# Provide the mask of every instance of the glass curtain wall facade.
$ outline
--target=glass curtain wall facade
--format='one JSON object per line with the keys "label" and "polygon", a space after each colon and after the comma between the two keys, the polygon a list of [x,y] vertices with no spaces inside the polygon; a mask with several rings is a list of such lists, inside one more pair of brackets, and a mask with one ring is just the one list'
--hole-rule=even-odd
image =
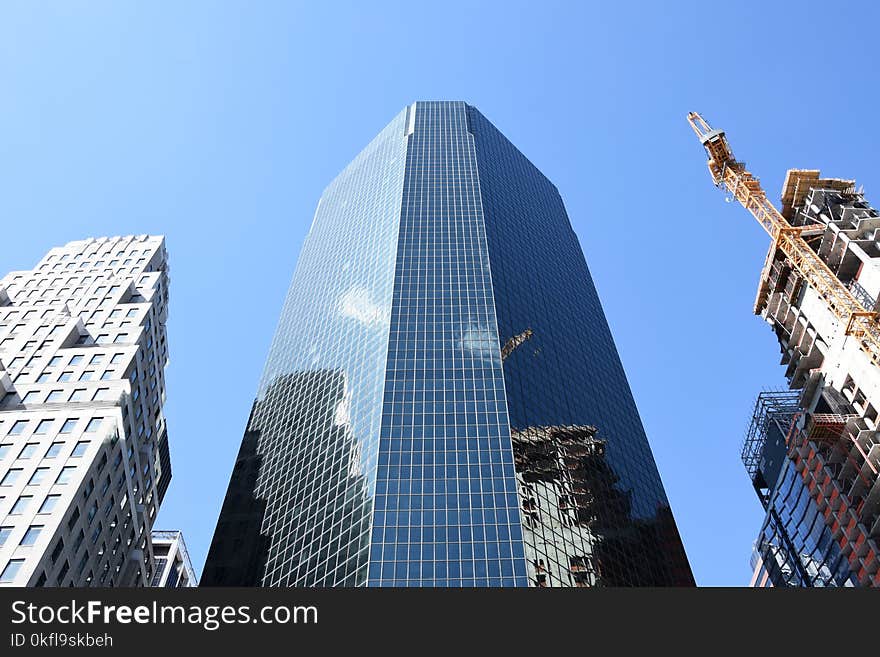
{"label": "glass curtain wall facade", "polygon": [[[801,392],[796,390],[763,391],[757,398],[753,415],[742,451],[743,461],[766,515],[755,543],[751,561],[753,573],[751,585],[758,587],[813,587],[858,586],[859,582],[848,555],[826,520],[826,510],[833,507],[829,504],[823,508],[815,502],[816,488],[804,464],[798,464],[797,447],[805,435],[806,416],[801,405]],[[838,418],[832,411],[840,411],[840,398],[830,389],[820,392],[819,417]]]}
{"label": "glass curtain wall facade", "polygon": [[767,513],[754,549],[751,564],[754,571],[752,585],[760,587],[804,587],[855,586],[859,583],[850,570],[846,556],[827,525],[818,507],[812,502],[809,490],[792,462],[786,459],[767,506]]}
{"label": "glass curtain wall facade", "polygon": [[520,586],[689,585],[693,580],[641,423],[577,240],[555,187],[475,109],[462,102],[418,102],[404,109],[324,192],[297,266],[223,506],[202,579],[202,585],[329,586]]}
{"label": "glass curtain wall facade", "polygon": [[521,504],[524,512],[531,584],[539,586],[646,585],[692,585],[693,580],[648,441],[582,251],[557,188],[476,109],[468,107],[469,124],[474,135],[500,341],[515,347],[505,358],[504,368],[509,418],[517,459]]}

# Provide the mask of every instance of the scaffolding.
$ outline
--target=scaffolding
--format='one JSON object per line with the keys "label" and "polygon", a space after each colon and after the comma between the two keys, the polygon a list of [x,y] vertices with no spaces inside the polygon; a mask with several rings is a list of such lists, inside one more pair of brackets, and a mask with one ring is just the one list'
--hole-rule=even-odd
{"label": "scaffolding", "polygon": [[768,436],[768,431],[773,423],[778,423],[784,435],[792,423],[794,416],[801,410],[799,402],[800,398],[800,392],[792,390],[762,391],[756,398],[751,422],[746,432],[741,453],[741,458],[754,484],[758,477],[760,464]]}

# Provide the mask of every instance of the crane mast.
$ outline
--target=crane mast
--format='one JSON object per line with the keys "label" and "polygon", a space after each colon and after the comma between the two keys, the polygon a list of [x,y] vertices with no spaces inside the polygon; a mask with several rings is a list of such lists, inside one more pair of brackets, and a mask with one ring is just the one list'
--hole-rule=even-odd
{"label": "crane mast", "polygon": [[[751,213],[773,240],[770,256],[777,250],[781,251],[792,266],[825,302],[830,310],[845,327],[845,335],[853,337],[874,365],[880,365],[880,326],[877,312],[866,309],[804,239],[805,234],[820,233],[826,228],[822,225],[792,226],[768,199],[758,179],[746,169],[745,164],[736,160],[723,130],[713,129],[697,112],[689,112],[687,119],[708,154],[708,166],[715,185],[726,190]],[[766,292],[763,281],[754,312],[760,312]]]}

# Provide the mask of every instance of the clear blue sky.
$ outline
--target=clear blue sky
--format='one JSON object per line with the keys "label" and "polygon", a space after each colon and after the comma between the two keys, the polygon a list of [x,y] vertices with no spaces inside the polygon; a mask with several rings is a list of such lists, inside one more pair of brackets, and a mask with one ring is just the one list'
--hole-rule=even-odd
{"label": "clear blue sky", "polygon": [[183,529],[197,570],[201,569],[296,256],[323,187],[404,105],[417,99],[464,99],[479,107],[559,187],[590,264],[699,584],[746,585],[750,552],[762,515],[739,458],[740,444],[756,392],[784,384],[774,334],[750,312],[768,239],[741,207],[726,203],[710,182],[702,150],[684,119],[693,108],[727,131],[736,154],[750,164],[776,200],[786,168],[821,168],[828,176],[855,177],[880,204],[877,49],[868,34],[879,18],[875,3],[750,2],[738,3],[522,2],[141,2],[4,1],[0,11],[0,272],[31,267],[51,246],[90,236],[165,233],[172,265],[167,414],[175,475],[156,526]]}

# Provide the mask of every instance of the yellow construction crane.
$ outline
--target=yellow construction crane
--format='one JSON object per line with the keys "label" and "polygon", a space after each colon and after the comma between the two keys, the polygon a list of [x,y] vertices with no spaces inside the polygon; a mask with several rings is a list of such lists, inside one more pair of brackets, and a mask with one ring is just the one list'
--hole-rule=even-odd
{"label": "yellow construction crane", "polygon": [[[824,225],[792,226],[768,199],[758,180],[746,168],[744,163],[736,161],[723,131],[712,128],[697,112],[690,112],[687,119],[704,146],[709,157],[708,166],[715,185],[726,190],[750,212],[773,239],[769,261],[777,249],[783,253],[791,265],[825,301],[832,312],[845,326],[845,334],[853,337],[875,365],[880,364],[880,326],[877,313],[865,308],[804,239],[803,233],[825,230]],[[761,293],[755,311],[760,313]]]}

